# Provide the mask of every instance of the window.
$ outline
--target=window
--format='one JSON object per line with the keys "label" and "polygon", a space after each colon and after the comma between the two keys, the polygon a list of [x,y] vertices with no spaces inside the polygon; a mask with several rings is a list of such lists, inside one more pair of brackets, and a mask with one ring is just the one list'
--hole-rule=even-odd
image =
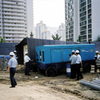
{"label": "window", "polygon": [[80,21],[82,21],[86,20],[86,16],[85,16],[81,18],[80,17]]}
{"label": "window", "polygon": [[88,4],[91,3],[91,0],[88,0]]}
{"label": "window", "polygon": [[84,2],[86,0],[80,0],[80,3]]}
{"label": "window", "polygon": [[85,15],[86,15],[86,11],[82,13],[81,12],[80,17],[81,17]]}
{"label": "window", "polygon": [[89,19],[88,21],[89,25],[91,23],[91,19]]}
{"label": "window", "polygon": [[86,29],[85,31],[81,31],[81,35],[87,34],[86,33]]}
{"label": "window", "polygon": [[90,25],[92,24],[88,25],[88,29],[89,28],[93,27]]}
{"label": "window", "polygon": [[91,8],[91,4],[89,4],[88,7],[88,9]]}
{"label": "window", "polygon": [[90,29],[89,28],[88,33],[92,33],[92,30]]}
{"label": "window", "polygon": [[41,50],[40,53],[40,62],[42,60],[41,57]]}
{"label": "window", "polygon": [[88,19],[92,18],[91,17],[91,15],[92,14],[88,15]]}
{"label": "window", "polygon": [[82,30],[86,29],[86,26],[84,26],[79,29]]}
{"label": "window", "polygon": [[89,15],[91,13],[91,9],[89,9],[88,12]]}
{"label": "window", "polygon": [[86,10],[86,6],[82,8],[81,7],[80,12],[81,12]]}
{"label": "window", "polygon": [[80,7],[84,7],[86,4],[86,2],[82,2],[84,3],[80,4]]}
{"label": "window", "polygon": [[86,25],[86,21],[82,22],[81,21],[80,26]]}
{"label": "window", "polygon": [[44,51],[42,51],[43,59],[43,63],[44,61]]}

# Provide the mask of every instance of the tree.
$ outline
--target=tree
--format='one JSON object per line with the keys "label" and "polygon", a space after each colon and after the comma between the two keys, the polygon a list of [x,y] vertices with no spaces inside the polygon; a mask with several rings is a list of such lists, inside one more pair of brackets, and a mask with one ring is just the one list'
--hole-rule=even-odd
{"label": "tree", "polygon": [[77,42],[81,42],[81,36],[79,34],[79,38],[78,36]]}
{"label": "tree", "polygon": [[31,31],[30,38],[33,38],[34,35]]}
{"label": "tree", "polygon": [[100,36],[98,36],[96,41],[100,41]]}
{"label": "tree", "polygon": [[71,41],[68,39],[66,39],[66,41]]}
{"label": "tree", "polygon": [[61,39],[61,35],[60,38],[58,34],[55,35],[57,36],[52,35],[53,40],[60,40]]}
{"label": "tree", "polygon": [[4,43],[5,41],[1,36],[0,39],[0,43]]}

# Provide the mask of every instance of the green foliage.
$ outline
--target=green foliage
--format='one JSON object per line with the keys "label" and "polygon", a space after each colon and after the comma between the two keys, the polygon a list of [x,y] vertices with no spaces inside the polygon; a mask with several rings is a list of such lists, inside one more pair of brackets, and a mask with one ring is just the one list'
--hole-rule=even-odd
{"label": "green foliage", "polygon": [[68,39],[66,39],[66,41],[71,41]]}
{"label": "green foliage", "polygon": [[31,31],[30,38],[33,38],[34,35]]}
{"label": "green foliage", "polygon": [[81,37],[80,34],[77,40],[77,42],[83,42],[81,41]]}
{"label": "green foliage", "polygon": [[0,43],[4,43],[5,41],[1,36],[0,39]]}
{"label": "green foliage", "polygon": [[52,35],[51,38],[52,36],[53,40],[60,40],[61,39],[61,35],[60,38],[58,34],[55,35],[57,36]]}
{"label": "green foliage", "polygon": [[100,41],[100,36],[98,36],[97,39],[97,41]]}

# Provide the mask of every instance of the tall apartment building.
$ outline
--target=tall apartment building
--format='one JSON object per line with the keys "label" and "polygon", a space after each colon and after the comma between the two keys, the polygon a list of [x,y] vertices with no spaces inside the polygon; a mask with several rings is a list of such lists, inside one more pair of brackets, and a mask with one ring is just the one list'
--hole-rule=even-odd
{"label": "tall apartment building", "polygon": [[[33,19],[32,17],[31,21],[27,20],[29,19],[29,16],[26,15],[28,14],[32,16],[31,12],[32,13],[33,13],[33,9],[29,10],[31,11],[26,10],[30,7],[29,6],[32,8],[31,6],[33,6],[33,0],[0,0],[0,37],[3,37],[6,42],[20,42],[23,38],[27,37],[29,33],[28,33],[30,29],[30,32],[33,31]],[[31,29],[28,27],[30,22],[31,24],[32,22],[32,25],[30,25],[31,27]],[[27,1],[31,1],[31,3],[29,2]]]}
{"label": "tall apartment building", "polygon": [[43,22],[42,20],[40,23],[38,23],[35,29],[35,37],[41,39],[51,39],[50,33],[47,29],[47,27]]}
{"label": "tall apartment building", "polygon": [[72,41],[77,41],[78,33],[79,33],[78,30],[78,25],[79,27],[78,22],[79,19],[78,16],[79,18],[78,13],[79,13],[78,10],[78,0],[65,0],[65,27],[66,35],[66,39]]}
{"label": "tall apartment building", "polygon": [[[93,41],[97,40],[98,35],[99,37],[100,31],[100,27],[99,29],[100,23],[100,15],[99,11],[100,7],[99,4],[100,6],[100,0],[65,0],[65,15],[66,31],[66,38],[73,41],[77,41],[77,40],[80,34],[81,41],[83,42],[83,41],[87,42],[89,41]],[[73,14],[72,17],[72,18],[70,21],[71,15],[70,17],[71,13]],[[73,28],[71,32],[70,33],[70,28]],[[69,24],[72,23],[72,25]],[[70,36],[71,34],[72,36],[72,37]]]}
{"label": "tall apartment building", "polygon": [[65,30],[65,24],[62,23],[59,27],[59,29],[58,29],[56,34],[57,34],[62,38],[59,40],[66,41],[66,37]]}

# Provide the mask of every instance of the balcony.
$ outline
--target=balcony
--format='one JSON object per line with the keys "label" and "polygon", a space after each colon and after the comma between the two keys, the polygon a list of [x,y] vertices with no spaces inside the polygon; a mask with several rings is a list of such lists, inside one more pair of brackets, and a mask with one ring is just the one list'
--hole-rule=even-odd
{"label": "balcony", "polygon": [[25,31],[21,32],[15,31],[4,31],[4,34],[26,34],[26,32]]}
{"label": "balcony", "polygon": [[16,31],[26,31],[26,29],[24,28],[4,28],[4,30],[10,30],[13,31],[11,30]]}
{"label": "balcony", "polygon": [[[16,23],[25,24],[27,22],[23,21],[17,20],[19,21],[13,20],[5,20],[2,22],[6,23],[4,22],[8,23],[6,22],[11,23]],[[4,24],[7,25],[11,25],[9,24]]]}
{"label": "balcony", "polygon": [[17,2],[18,0],[17,1],[13,2],[15,1],[10,2],[12,1],[7,2],[9,1],[4,1],[1,3],[8,4],[19,5],[24,6],[25,5],[23,1],[23,3]]}
{"label": "balcony", "polygon": [[16,2],[14,2],[8,1],[10,2],[6,1],[2,1],[2,3],[7,4],[16,4]]}
{"label": "balcony", "polygon": [[[26,25],[25,24],[4,24],[3,26],[6,28],[10,27],[10,28],[13,28],[13,27],[20,27],[21,28],[21,27],[24,27],[25,28]],[[7,27],[7,26],[9,26]],[[6,27],[5,26],[6,26]]]}
{"label": "balcony", "polygon": [[3,11],[7,11],[14,12],[20,12],[24,13],[26,11],[22,10],[14,9],[9,9],[3,8]]}
{"label": "balcony", "polygon": [[20,41],[24,38],[21,39],[18,38],[14,39],[5,39],[5,41]]}
{"label": "balcony", "polygon": [[21,6],[17,6],[7,5],[3,5],[3,9],[4,7],[7,8],[17,8],[24,9],[25,11],[25,9],[24,5],[23,7]]}
{"label": "balcony", "polygon": [[15,19],[25,20],[27,18],[19,17],[14,16],[16,17],[8,16],[3,16],[4,19],[13,19],[17,20]]}
{"label": "balcony", "polygon": [[26,16],[23,12],[23,14],[15,13],[6,13],[4,12],[1,14],[6,15],[17,16],[25,17]]}
{"label": "balcony", "polygon": [[17,34],[19,35],[6,35],[4,36],[9,38],[9,37],[13,38],[12,37],[14,38],[15,37],[19,38],[17,37],[21,38],[25,38],[26,37],[24,33],[24,35]]}

